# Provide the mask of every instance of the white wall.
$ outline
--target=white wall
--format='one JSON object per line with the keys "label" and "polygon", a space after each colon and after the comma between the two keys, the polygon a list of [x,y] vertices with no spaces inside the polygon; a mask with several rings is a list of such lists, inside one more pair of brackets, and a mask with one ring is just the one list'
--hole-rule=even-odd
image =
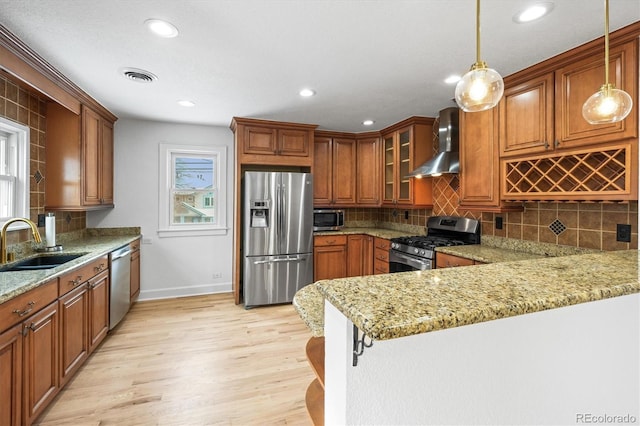
{"label": "white wall", "polygon": [[[143,237],[141,257],[141,287],[140,300],[175,297],[216,292],[231,291],[232,255],[233,182],[234,160],[233,134],[229,128],[221,127],[193,125],[126,119],[122,119],[116,122],[114,133],[114,186],[115,208],[107,211],[91,212],[87,213],[87,228],[140,226]],[[158,238],[159,168],[159,147],[161,143],[174,144],[215,146],[227,146],[227,152],[227,218],[228,234],[221,236],[209,236]],[[221,273],[221,278],[214,278],[214,273]]]}
{"label": "white wall", "polygon": [[640,344],[640,293],[401,338],[374,342],[372,347],[365,349],[355,368],[351,364],[351,322],[329,303],[325,301],[325,339],[326,359],[332,367],[325,370],[325,423],[333,425],[451,424],[460,425],[565,425],[591,423],[586,416],[629,416],[631,425],[640,423]]}

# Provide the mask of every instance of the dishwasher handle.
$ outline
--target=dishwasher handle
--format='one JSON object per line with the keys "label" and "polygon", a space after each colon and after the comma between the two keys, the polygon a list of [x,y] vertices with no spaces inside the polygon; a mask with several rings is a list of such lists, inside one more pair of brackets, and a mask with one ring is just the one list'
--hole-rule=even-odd
{"label": "dishwasher handle", "polygon": [[111,253],[111,260],[114,261],[121,258],[126,257],[126,256],[131,254],[132,251],[127,247],[117,250]]}

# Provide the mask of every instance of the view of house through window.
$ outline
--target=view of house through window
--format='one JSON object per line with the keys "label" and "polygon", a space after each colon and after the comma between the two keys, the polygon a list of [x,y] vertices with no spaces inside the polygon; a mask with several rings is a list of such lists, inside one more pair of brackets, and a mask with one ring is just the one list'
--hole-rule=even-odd
{"label": "view of house through window", "polygon": [[179,237],[190,236],[223,235],[227,234],[226,217],[227,206],[226,201],[226,146],[205,146],[160,144],[159,195],[159,223],[158,236],[163,237]]}
{"label": "view of house through window", "polygon": [[216,163],[215,158],[204,158],[200,156],[193,156],[175,155],[173,163],[173,182],[172,195],[173,209],[172,224],[193,223],[216,223],[216,184],[215,179],[216,173],[215,169]]}

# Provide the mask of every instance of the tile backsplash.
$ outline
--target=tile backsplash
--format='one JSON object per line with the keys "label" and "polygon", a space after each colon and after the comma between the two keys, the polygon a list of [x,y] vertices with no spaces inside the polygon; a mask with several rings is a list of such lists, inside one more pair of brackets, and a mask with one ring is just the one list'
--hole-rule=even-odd
{"label": "tile backsplash", "polygon": [[[434,215],[445,215],[471,217],[481,220],[483,235],[495,236],[537,242],[549,243],[589,249],[606,250],[638,249],[638,201],[626,203],[558,203],[546,202],[524,203],[524,212],[495,213],[459,211],[458,175],[450,175],[433,178],[434,209],[371,208],[367,209],[346,209],[346,218],[347,226],[378,226],[391,229],[418,231],[423,234],[427,217]],[[631,224],[631,243],[616,242],[616,224]],[[496,229],[496,218],[502,218],[502,229]]]}
{"label": "tile backsplash", "polygon": [[[0,74],[0,116],[30,127],[30,219],[37,223],[37,215],[45,212],[45,184],[47,171],[45,159],[46,139],[46,108],[47,100],[30,92],[4,75]],[[57,233],[69,232],[86,228],[86,214],[82,212],[56,212],[56,227]],[[31,236],[29,230],[23,230],[8,233],[8,245],[29,240]]]}

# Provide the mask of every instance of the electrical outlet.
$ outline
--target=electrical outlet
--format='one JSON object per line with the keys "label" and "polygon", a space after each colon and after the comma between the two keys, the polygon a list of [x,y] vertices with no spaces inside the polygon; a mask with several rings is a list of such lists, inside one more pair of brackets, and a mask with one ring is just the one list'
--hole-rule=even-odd
{"label": "electrical outlet", "polygon": [[404,211],[404,216],[405,220],[408,220],[409,218],[409,211],[407,210]]}
{"label": "electrical outlet", "polygon": [[215,272],[213,275],[213,279],[218,279],[222,277],[222,273],[218,272]]}
{"label": "electrical outlet", "polygon": [[631,242],[631,225],[627,224],[617,224],[616,227],[616,241],[621,242]]}
{"label": "electrical outlet", "polygon": [[501,217],[495,217],[495,229],[499,229],[497,230],[503,229],[503,218]]}
{"label": "electrical outlet", "polygon": [[45,225],[45,214],[38,214],[37,219],[37,226],[40,227],[44,227]]}

